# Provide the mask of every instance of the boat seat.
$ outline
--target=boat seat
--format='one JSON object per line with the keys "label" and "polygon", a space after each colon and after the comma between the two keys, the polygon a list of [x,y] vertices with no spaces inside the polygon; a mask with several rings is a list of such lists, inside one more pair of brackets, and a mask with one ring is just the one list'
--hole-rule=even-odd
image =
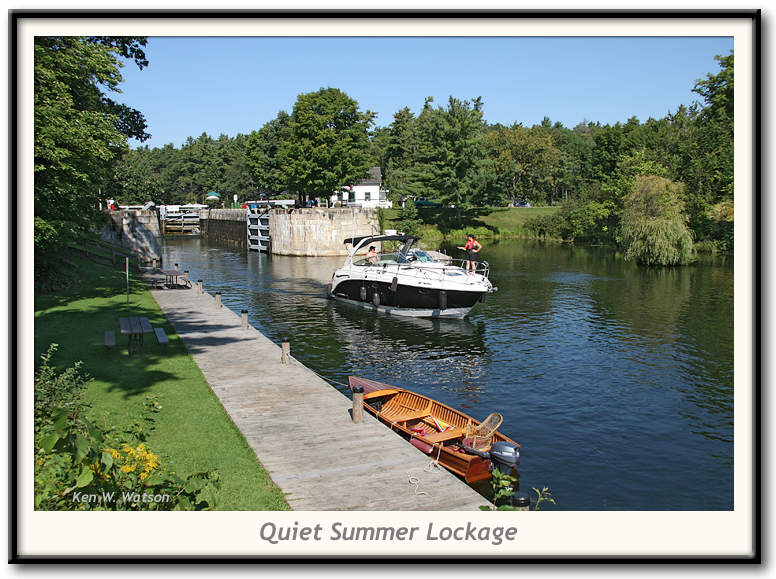
{"label": "boat seat", "polygon": [[413,410],[407,411],[408,407],[402,404],[391,404],[395,398],[394,398],[385,405],[380,413],[383,418],[395,423],[404,422],[417,419],[424,418],[430,415],[432,404],[430,400],[424,409],[418,410]]}
{"label": "boat seat", "polygon": [[420,437],[422,441],[430,443],[436,443],[463,437],[466,432],[461,428],[456,428],[442,432],[439,432]]}
{"label": "boat seat", "polygon": [[478,425],[468,425],[466,435],[468,441],[467,445],[478,450],[488,450],[492,444],[493,436],[497,429],[501,424],[503,420],[503,416],[499,413],[491,413],[484,421]]}
{"label": "boat seat", "polygon": [[404,414],[397,416],[390,416],[390,420],[395,423],[424,418],[430,415],[430,408],[421,410],[410,413]]}
{"label": "boat seat", "polygon": [[397,393],[400,390],[394,389],[384,389],[380,390],[377,390],[364,394],[364,400],[381,397]]}

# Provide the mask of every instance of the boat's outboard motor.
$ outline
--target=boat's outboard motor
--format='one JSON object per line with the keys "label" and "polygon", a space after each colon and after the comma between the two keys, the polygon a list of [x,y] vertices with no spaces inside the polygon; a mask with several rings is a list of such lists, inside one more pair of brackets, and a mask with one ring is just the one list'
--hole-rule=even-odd
{"label": "boat's outboard motor", "polygon": [[511,474],[512,470],[520,463],[520,449],[515,445],[505,441],[499,441],[493,443],[489,453],[492,467],[497,469],[504,474]]}

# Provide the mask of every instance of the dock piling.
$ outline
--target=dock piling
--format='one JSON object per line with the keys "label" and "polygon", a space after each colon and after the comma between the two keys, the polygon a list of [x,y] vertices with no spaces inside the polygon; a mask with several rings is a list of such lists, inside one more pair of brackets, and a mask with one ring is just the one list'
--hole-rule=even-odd
{"label": "dock piling", "polygon": [[185,280],[189,280],[189,270],[184,270],[184,278]]}
{"label": "dock piling", "polygon": [[530,510],[530,498],[527,494],[523,493],[515,493],[512,498],[512,504],[516,510],[526,511]]}
{"label": "dock piling", "polygon": [[241,311],[241,327],[244,331],[248,329],[248,310],[244,309],[242,310]]}
{"label": "dock piling", "polygon": [[359,386],[355,386],[352,388],[353,396],[352,419],[353,423],[361,423],[363,420],[363,387]]}
{"label": "dock piling", "polygon": [[287,365],[289,360],[290,352],[290,343],[285,338],[281,344],[281,364]]}
{"label": "dock piling", "polygon": [[203,293],[203,280],[199,279],[197,283],[198,285],[198,293],[201,294]]}
{"label": "dock piling", "polygon": [[221,292],[215,292],[215,304],[217,308],[221,308],[222,307],[221,298]]}

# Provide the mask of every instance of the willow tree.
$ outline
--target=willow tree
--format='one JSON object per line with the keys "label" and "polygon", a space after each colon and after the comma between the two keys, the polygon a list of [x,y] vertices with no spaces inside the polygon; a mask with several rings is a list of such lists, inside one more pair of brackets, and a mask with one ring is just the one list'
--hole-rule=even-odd
{"label": "willow tree", "polygon": [[683,186],[666,178],[654,175],[636,176],[634,185],[624,199],[624,207],[620,227],[621,243],[625,251],[624,256],[627,260],[632,259],[643,265],[678,265],[688,263],[694,259],[693,238],[692,232],[687,224],[688,220],[682,199]]}

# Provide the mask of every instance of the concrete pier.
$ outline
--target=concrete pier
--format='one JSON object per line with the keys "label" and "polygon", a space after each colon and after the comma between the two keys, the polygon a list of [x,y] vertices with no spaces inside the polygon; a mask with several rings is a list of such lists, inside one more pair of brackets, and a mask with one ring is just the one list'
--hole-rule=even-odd
{"label": "concrete pier", "polygon": [[241,317],[226,307],[217,308],[215,297],[193,289],[153,290],[153,295],[229,415],[294,510],[475,510],[490,503],[462,481],[442,468],[431,464],[433,457],[423,454],[369,415],[364,415],[362,423],[353,423],[351,401],[314,373],[293,358],[293,340],[287,365],[281,362],[281,348],[251,326],[244,330]]}

